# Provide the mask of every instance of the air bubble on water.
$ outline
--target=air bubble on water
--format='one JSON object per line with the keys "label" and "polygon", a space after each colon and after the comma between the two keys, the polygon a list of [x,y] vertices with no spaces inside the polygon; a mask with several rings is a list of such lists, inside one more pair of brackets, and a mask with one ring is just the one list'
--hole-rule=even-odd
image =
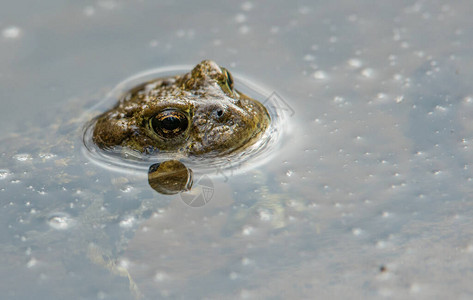
{"label": "air bubble on water", "polygon": [[362,230],[359,228],[356,228],[352,229],[352,234],[356,236],[358,236],[362,234]]}
{"label": "air bubble on water", "polygon": [[185,36],[186,32],[184,31],[186,30],[180,29],[176,32],[177,37],[181,38]]}
{"label": "air bubble on water", "polygon": [[247,266],[253,263],[254,262],[250,259],[246,257],[244,257],[241,259],[241,263],[243,266]]}
{"label": "air bubble on water", "polygon": [[242,231],[242,234],[246,236],[248,236],[252,234],[254,230],[255,229],[251,226],[245,226]]}
{"label": "air bubble on water", "polygon": [[350,67],[355,68],[360,68],[362,65],[362,61],[359,59],[355,58],[352,58],[347,61],[347,62]]}
{"label": "air bubble on water", "polygon": [[5,179],[11,175],[10,171],[7,169],[0,169],[0,180],[4,180]]}
{"label": "air bubble on water", "polygon": [[412,283],[409,290],[410,290],[410,293],[419,293],[421,291],[421,287],[420,285],[416,283]]}
{"label": "air bubble on water", "polygon": [[70,228],[71,227],[75,224],[75,220],[65,213],[57,213],[48,218],[48,222],[49,226],[57,230],[65,230]]}
{"label": "air bubble on water", "polygon": [[463,102],[466,104],[473,104],[473,98],[472,96],[468,96],[463,98]]}
{"label": "air bubble on water", "polygon": [[286,176],[289,177],[291,177],[294,173],[294,171],[293,170],[289,170],[286,172]]}
{"label": "air bubble on water", "polygon": [[245,11],[249,11],[252,10],[253,6],[253,3],[252,3],[248,1],[249,2],[245,2],[241,5],[241,9]]}
{"label": "air bubble on water", "polygon": [[313,61],[315,60],[315,56],[314,56],[310,54],[306,54],[303,59],[306,61]]}
{"label": "air bubble on water", "polygon": [[242,13],[238,14],[235,17],[235,21],[238,23],[244,23],[247,19],[247,18],[245,14],[240,14]]}
{"label": "air bubble on water", "polygon": [[403,79],[403,76],[401,74],[397,73],[393,75],[393,79],[397,81],[399,81]]}
{"label": "air bubble on water", "polygon": [[384,241],[380,240],[381,241],[377,241],[376,244],[376,248],[379,249],[384,249],[388,247],[388,243]]}
{"label": "air bubble on water", "polygon": [[238,279],[239,276],[238,275],[236,272],[232,272],[229,274],[229,278],[232,280],[234,280]]}
{"label": "air bubble on water", "polygon": [[258,213],[261,221],[270,221],[272,217],[272,214],[267,210],[260,210]]}
{"label": "air bubble on water", "polygon": [[121,191],[125,193],[129,193],[130,192],[134,189],[133,186],[128,185],[119,189],[121,190]]}
{"label": "air bubble on water", "polygon": [[133,216],[129,216],[124,219],[119,223],[120,227],[125,228],[130,228],[134,225],[136,220],[135,219]]}
{"label": "air bubble on water", "polygon": [[374,70],[370,68],[366,68],[361,71],[361,75],[366,78],[372,78],[374,75]]}
{"label": "air bubble on water", "polygon": [[441,113],[443,113],[447,111],[447,108],[443,106],[439,105],[436,105],[435,107],[435,111]]}
{"label": "air bubble on water", "polygon": [[32,159],[32,156],[30,154],[24,153],[20,153],[22,154],[17,154],[12,157],[17,160],[22,162],[27,161]]}
{"label": "air bubble on water", "polygon": [[130,266],[130,262],[129,260],[125,258],[121,258],[120,260],[119,258],[118,265],[119,267],[125,270],[128,270]]}
{"label": "air bubble on water", "polygon": [[327,73],[321,70],[318,70],[313,73],[313,77],[318,80],[323,80],[327,79],[328,75],[326,74]]}
{"label": "air bubble on water", "polygon": [[155,273],[154,280],[156,282],[161,282],[169,278],[168,274],[166,272],[162,271],[158,271]]}
{"label": "air bubble on water", "polygon": [[473,253],[473,244],[468,244],[465,248],[464,252],[465,251],[467,253]]}
{"label": "air bubble on water", "polygon": [[240,292],[240,298],[243,299],[253,299],[255,296],[255,294],[250,291],[246,289],[242,289]]}
{"label": "air bubble on water", "polygon": [[32,268],[37,265],[38,262],[34,257],[32,258],[27,262],[26,267],[28,268]]}
{"label": "air bubble on water", "polygon": [[116,8],[117,6],[117,2],[114,0],[102,0],[98,1],[98,6],[104,9],[108,10],[112,10]]}
{"label": "air bubble on water", "polygon": [[95,8],[92,6],[86,6],[83,10],[84,15],[88,17],[90,17],[94,15],[95,13]]}
{"label": "air bubble on water", "polygon": [[150,47],[157,47],[159,45],[159,41],[154,39],[150,41],[149,44]]}
{"label": "air bubble on water", "polygon": [[58,155],[56,155],[52,153],[39,153],[38,156],[40,158],[48,160],[49,159],[56,157]]}
{"label": "air bubble on water", "polygon": [[238,30],[240,34],[246,35],[245,34],[249,33],[250,29],[250,27],[246,25],[242,25],[244,26],[240,26]]}
{"label": "air bubble on water", "polygon": [[8,26],[2,30],[2,36],[7,39],[15,39],[21,36],[21,30],[19,27],[13,26]]}

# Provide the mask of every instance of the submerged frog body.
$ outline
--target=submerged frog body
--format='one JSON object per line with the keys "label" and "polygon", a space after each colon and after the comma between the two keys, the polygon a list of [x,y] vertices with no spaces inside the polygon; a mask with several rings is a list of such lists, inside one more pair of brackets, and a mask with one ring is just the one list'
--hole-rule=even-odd
{"label": "submerged frog body", "polygon": [[232,74],[212,61],[204,60],[190,72],[183,75],[158,79],[137,86],[124,95],[116,106],[98,117],[93,132],[93,140],[101,149],[112,150],[123,148],[134,150],[146,154],[153,154],[165,152],[174,152],[189,156],[204,156],[208,157],[221,156],[244,148],[254,143],[269,126],[270,118],[266,108],[259,102],[234,89]]}

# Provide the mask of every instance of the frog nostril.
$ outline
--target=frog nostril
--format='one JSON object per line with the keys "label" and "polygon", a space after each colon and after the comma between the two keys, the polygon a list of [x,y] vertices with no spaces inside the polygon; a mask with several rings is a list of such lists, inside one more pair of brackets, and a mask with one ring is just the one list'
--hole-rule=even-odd
{"label": "frog nostril", "polygon": [[216,111],[218,117],[221,117],[223,114],[223,110],[222,109],[218,109],[217,112]]}

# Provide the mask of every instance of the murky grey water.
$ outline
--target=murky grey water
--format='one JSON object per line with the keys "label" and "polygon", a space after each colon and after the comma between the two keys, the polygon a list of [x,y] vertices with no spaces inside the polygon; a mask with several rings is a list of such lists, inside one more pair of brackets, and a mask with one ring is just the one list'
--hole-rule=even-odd
{"label": "murky grey water", "polygon": [[[7,138],[13,131],[21,134],[0,144],[0,263],[0,290],[7,299],[56,299],[209,298],[379,298],[470,298],[473,292],[472,165],[473,117],[473,68],[471,3],[467,1],[399,1],[386,5],[374,1],[290,2],[215,2],[170,1],[101,1],[48,1],[48,5],[31,1],[11,2],[0,11],[0,93],[2,100],[0,137]],[[275,91],[288,106],[281,106],[290,116],[281,142],[268,162],[241,173],[210,174],[213,187],[211,201],[201,208],[189,207],[179,196],[160,196],[149,187],[145,173],[123,174],[92,164],[82,152],[80,117],[119,82],[136,73],[157,67],[197,63],[206,57]]]}

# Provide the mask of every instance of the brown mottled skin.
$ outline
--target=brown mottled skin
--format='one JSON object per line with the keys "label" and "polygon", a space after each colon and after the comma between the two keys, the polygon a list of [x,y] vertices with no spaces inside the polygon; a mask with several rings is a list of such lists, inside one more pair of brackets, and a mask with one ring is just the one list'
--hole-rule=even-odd
{"label": "brown mottled skin", "polygon": [[[214,61],[204,60],[190,72],[183,75],[157,79],[140,85],[127,92],[115,107],[98,117],[93,134],[93,140],[101,149],[113,149],[118,146],[135,150],[145,154],[151,154],[163,152],[177,152],[185,155],[196,156],[218,156],[242,149],[254,143],[270,124],[270,117],[265,107],[259,102],[233,89],[233,80],[228,71],[220,67]],[[155,128],[160,126],[152,125],[152,118],[165,115],[170,110],[179,117],[171,121],[179,120],[185,122],[183,126],[173,131],[167,136],[158,133]]]}

